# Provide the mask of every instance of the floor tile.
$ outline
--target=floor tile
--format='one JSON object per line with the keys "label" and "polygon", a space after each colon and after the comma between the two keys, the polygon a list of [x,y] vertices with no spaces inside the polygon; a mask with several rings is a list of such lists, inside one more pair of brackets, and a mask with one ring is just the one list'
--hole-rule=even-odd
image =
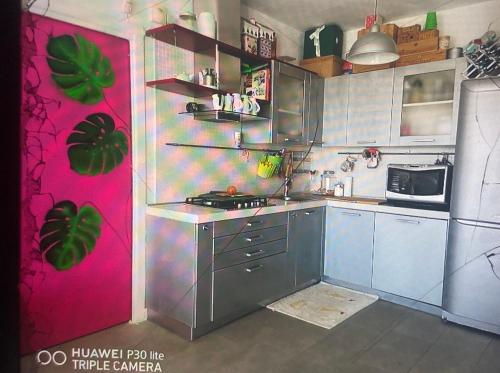
{"label": "floor tile", "polygon": [[487,347],[483,352],[478,363],[474,369],[474,372],[481,373],[496,373],[500,372],[500,336],[494,336]]}
{"label": "floor tile", "polygon": [[445,331],[424,355],[416,365],[410,372],[413,373],[462,373],[460,372],[468,373],[472,372],[484,352],[490,343],[491,337],[489,334],[452,324],[449,324]]}

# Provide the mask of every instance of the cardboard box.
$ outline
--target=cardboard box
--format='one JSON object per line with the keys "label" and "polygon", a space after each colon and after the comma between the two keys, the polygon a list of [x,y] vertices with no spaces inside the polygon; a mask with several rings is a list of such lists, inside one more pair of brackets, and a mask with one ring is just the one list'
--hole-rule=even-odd
{"label": "cardboard box", "polygon": [[395,63],[393,62],[389,63],[377,65],[363,65],[353,64],[352,67],[352,73],[357,74],[355,73],[360,73],[373,71],[386,69],[395,67]]}
{"label": "cardboard box", "polygon": [[413,54],[423,52],[437,50],[439,43],[439,37],[431,37],[426,39],[413,41],[411,42],[401,43],[397,44],[398,52],[401,55]]}
{"label": "cardboard box", "polygon": [[300,66],[308,70],[316,73],[321,76],[325,78],[341,75],[343,74],[342,66],[343,60],[334,55],[330,56],[312,58],[303,60],[300,62]]}
{"label": "cardboard box", "polygon": [[[388,23],[389,24],[382,24],[380,27],[380,31],[386,34],[391,37],[394,41],[396,41],[398,37],[399,29],[397,25]],[[358,39],[360,38],[369,32],[369,29],[362,29],[358,31]]]}
{"label": "cardboard box", "polygon": [[446,59],[446,49],[436,49],[436,50],[418,53],[405,55],[401,56],[396,62],[396,67],[401,67],[415,64],[424,63],[443,60]]}

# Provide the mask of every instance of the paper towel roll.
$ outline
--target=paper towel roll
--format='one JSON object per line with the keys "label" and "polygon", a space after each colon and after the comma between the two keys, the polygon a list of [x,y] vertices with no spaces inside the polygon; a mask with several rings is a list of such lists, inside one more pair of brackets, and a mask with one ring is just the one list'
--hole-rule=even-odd
{"label": "paper towel roll", "polygon": [[352,189],[353,177],[351,176],[347,176],[345,177],[344,186],[344,196],[350,197],[351,195],[352,197]]}

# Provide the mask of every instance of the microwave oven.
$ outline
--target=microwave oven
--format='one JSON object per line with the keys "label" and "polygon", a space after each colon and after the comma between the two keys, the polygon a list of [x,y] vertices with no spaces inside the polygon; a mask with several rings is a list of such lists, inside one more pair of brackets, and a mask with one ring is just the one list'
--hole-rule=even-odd
{"label": "microwave oven", "polygon": [[451,192],[451,186],[453,165],[445,164],[440,165],[432,164],[389,164],[387,171],[387,182],[385,196],[388,202],[397,205],[418,207],[420,206],[437,207],[441,209],[449,209],[449,204]]}

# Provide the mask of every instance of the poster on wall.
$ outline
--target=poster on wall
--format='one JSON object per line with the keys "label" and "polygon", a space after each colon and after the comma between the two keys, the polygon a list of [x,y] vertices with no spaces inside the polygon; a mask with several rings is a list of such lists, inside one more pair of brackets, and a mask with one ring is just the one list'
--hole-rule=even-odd
{"label": "poster on wall", "polygon": [[42,16],[24,13],[22,17],[22,77],[21,140],[22,176],[20,279],[19,287],[21,300],[21,353],[25,354],[51,346],[128,321],[131,316],[131,132],[129,44],[127,40]]}

